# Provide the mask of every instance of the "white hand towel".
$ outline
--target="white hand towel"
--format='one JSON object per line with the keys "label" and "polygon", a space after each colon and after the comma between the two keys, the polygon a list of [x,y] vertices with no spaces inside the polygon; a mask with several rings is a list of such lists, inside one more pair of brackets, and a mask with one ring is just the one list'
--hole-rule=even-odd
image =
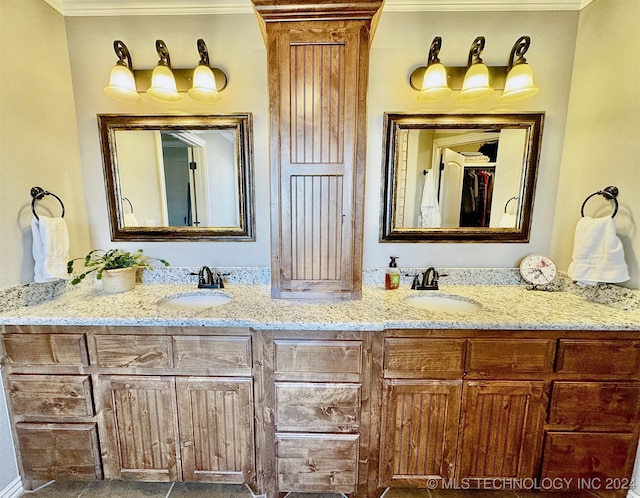
{"label": "white hand towel", "polygon": [[32,251],[35,262],[34,271],[34,281],[39,283],[68,278],[67,269],[67,264],[69,257],[69,239],[67,225],[63,218],[51,218],[41,215],[39,220],[34,218],[31,225],[33,240]]}
{"label": "white hand towel", "polygon": [[124,226],[127,227],[136,227],[141,226],[133,213],[125,213],[124,216]]}
{"label": "white hand towel", "polygon": [[437,228],[441,227],[441,214],[437,198],[437,194],[433,170],[427,173],[424,184],[421,202],[421,226],[424,227]]}
{"label": "white hand towel", "polygon": [[517,223],[516,215],[504,213],[500,219],[499,222],[499,227],[506,228],[511,228],[516,227],[516,221]]}
{"label": "white hand towel", "polygon": [[568,269],[568,275],[580,285],[594,285],[598,283],[613,283],[624,282],[630,278],[624,256],[623,246],[616,234],[615,220],[611,217],[596,218],[582,217],[576,225],[573,253],[573,259]]}

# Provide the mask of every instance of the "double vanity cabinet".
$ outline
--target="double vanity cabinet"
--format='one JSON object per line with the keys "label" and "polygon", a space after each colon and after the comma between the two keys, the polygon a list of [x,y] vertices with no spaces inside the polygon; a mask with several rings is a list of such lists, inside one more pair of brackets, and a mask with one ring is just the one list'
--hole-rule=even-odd
{"label": "double vanity cabinet", "polygon": [[501,482],[556,491],[587,490],[627,493],[639,436],[640,386],[640,332],[614,331],[403,329],[379,331],[272,331],[239,327],[37,326],[4,325],[2,336],[4,381],[22,476],[27,488],[51,479],[114,479],[246,483],[254,492],[273,497],[289,492],[332,492],[361,497],[378,497],[388,487],[432,487],[485,488]]}

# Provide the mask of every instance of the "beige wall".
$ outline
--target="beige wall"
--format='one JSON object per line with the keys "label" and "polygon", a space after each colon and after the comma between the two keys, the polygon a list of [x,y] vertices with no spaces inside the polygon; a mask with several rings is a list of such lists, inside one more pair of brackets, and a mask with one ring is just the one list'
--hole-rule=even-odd
{"label": "beige wall", "polygon": [[[86,212],[78,147],[78,136],[75,119],[64,18],[42,0],[0,0],[0,70],[1,78],[0,105],[0,232],[0,260],[4,262],[0,275],[0,288],[33,281],[33,260],[31,254],[31,199],[29,192],[32,186],[39,186],[58,195],[64,202],[72,249],[80,254],[89,247]],[[60,216],[60,206],[54,198],[47,196],[39,206],[38,212],[45,215]]]}
{"label": "beige wall", "polygon": [[[384,266],[391,254],[398,255],[403,266],[513,267],[523,255],[533,252],[548,252],[562,149],[578,18],[578,12],[510,13],[383,13],[371,48],[364,267]],[[84,191],[87,197],[92,241],[99,248],[110,244],[95,115],[99,113],[120,113],[183,112],[208,113],[241,111],[254,113],[254,139],[256,186],[257,238],[256,243],[169,243],[131,244],[144,247],[146,252],[169,259],[173,265],[270,265],[269,216],[268,109],[266,81],[266,52],[256,18],[250,15],[156,17],[66,18],[84,177]],[[387,111],[488,111],[543,110],[547,112],[538,192],[536,199],[531,244],[382,244],[378,243],[382,138],[382,112]],[[488,36],[484,59],[490,65],[505,65],[512,45],[521,34],[532,36],[532,47],[527,55],[542,91],[532,100],[510,105],[498,105],[497,95],[480,104],[462,107],[452,98],[432,106],[420,105],[408,83],[409,72],[425,60],[430,42],[435,34],[443,36],[444,46],[440,57],[449,65],[465,65],[470,44],[477,34]],[[135,68],[152,68],[158,59],[154,49],[154,39],[162,38],[170,49],[174,67],[191,67],[197,60],[194,43],[198,37],[205,38],[215,63],[229,74],[229,85],[219,105],[205,105],[186,100],[176,106],[157,104],[143,95],[143,102],[133,106],[111,101],[101,93],[116,58],[111,47],[114,39],[124,40],[131,51]]]}
{"label": "beige wall", "polygon": [[[557,207],[553,223],[553,235],[550,253],[558,262],[560,267],[566,270],[571,260],[574,228],[580,216],[580,207],[587,196],[609,185],[617,185],[620,190],[619,201],[620,207],[616,218],[618,234],[623,243],[631,280],[622,285],[640,289],[640,58],[636,52],[640,42],[640,31],[637,26],[640,15],[640,2],[636,0],[596,0],[581,12],[571,90],[568,121],[560,172]],[[611,212],[611,206],[598,195],[585,208],[585,215],[604,216]]]}
{"label": "beige wall", "polygon": [[[268,154],[269,122],[266,77],[266,49],[254,14],[235,14],[229,15],[176,16],[74,17],[66,19],[68,41],[83,171],[83,190],[86,196],[90,222],[88,229],[95,247],[113,247],[142,248],[151,256],[163,257],[175,266],[266,266],[270,266],[269,219],[269,158]],[[256,197],[256,242],[221,243],[203,242],[126,243],[111,242],[110,238],[96,118],[97,113],[174,113],[213,114],[251,111],[254,119],[254,154]],[[212,65],[222,68],[228,75],[229,83],[219,104],[196,103],[186,95],[181,103],[168,105],[155,102],[143,94],[141,103],[132,105],[115,102],[104,95],[103,88],[108,83],[109,73],[117,59],[113,49],[113,40],[122,40],[131,52],[134,68],[152,69],[159,59],[155,49],[155,39],[162,39],[169,49],[173,68],[195,67],[199,59],[196,44],[198,38],[203,38],[207,45]]]}
{"label": "beige wall", "polygon": [[[592,60],[626,69],[633,60],[637,77],[638,65],[624,41],[639,34],[632,30],[629,12],[639,7],[636,0],[597,0],[582,12],[482,12],[382,13],[371,50],[365,227],[365,267],[384,266],[390,254],[399,255],[402,266],[514,267],[525,254],[536,252],[551,254],[565,270],[570,260],[572,234],[581,202],[587,194],[610,183],[621,186],[621,210],[617,218],[633,277],[631,286],[638,287],[639,235],[633,224],[634,200],[638,198],[638,96],[622,96],[632,88],[621,84],[605,101],[593,93],[591,81],[604,85],[607,77],[594,75]],[[2,255],[10,263],[0,277],[0,288],[31,280],[29,187],[37,183],[64,199],[72,238],[72,256],[83,255],[89,247],[115,247],[110,240],[96,120],[96,113],[202,113],[253,112],[257,237],[254,243],[169,242],[116,244],[167,258],[175,265],[270,265],[269,220],[268,107],[266,81],[266,49],[253,14],[209,16],[62,17],[41,0],[3,0],[2,73],[29,74],[27,61],[37,60],[49,79],[2,78],[2,162]],[[379,244],[382,114],[386,111],[436,112],[446,111],[546,111],[546,120],[530,244]],[[490,65],[504,65],[513,41],[523,33],[531,36],[532,44],[527,56],[541,90],[532,100],[500,105],[496,96],[477,104],[460,105],[452,98],[430,105],[418,103],[406,79],[413,68],[424,63],[430,42],[435,35],[443,36],[441,58],[446,65],[464,65],[471,40],[481,33],[488,38],[483,58]],[[187,98],[175,107],[155,103],[143,95],[143,102],[134,106],[113,102],[101,93],[116,58],[111,47],[114,39],[124,40],[132,52],[135,68],[151,68],[157,62],[154,39],[163,38],[171,52],[174,67],[188,67],[197,63],[196,38],[206,39],[213,63],[229,73],[229,85],[220,104],[197,104]],[[574,52],[579,60],[573,73]],[[565,122],[570,120],[565,142]]]}
{"label": "beige wall", "polygon": [[[579,13],[573,12],[440,12],[383,13],[372,44],[369,86],[367,168],[364,267],[383,266],[390,255],[398,255],[400,266],[473,267],[515,267],[523,256],[533,253],[548,253],[554,213],[559,169],[562,152]],[[385,111],[426,113],[433,112],[499,112],[546,111],[539,173],[534,206],[530,244],[379,244],[378,239],[380,208],[380,181],[382,174],[382,116]],[[521,34],[531,36],[531,46],[526,56],[533,69],[536,83],[541,89],[538,95],[527,100],[506,104],[498,103],[499,92],[479,102],[460,104],[453,94],[443,101],[428,104],[417,102],[415,91],[409,86],[408,76],[415,67],[426,64],[429,46],[435,36],[441,36],[443,41],[440,58],[444,65],[465,66],[469,48],[475,37],[480,35],[486,36],[486,45],[482,56],[485,63],[492,66],[506,65],[512,45]]]}

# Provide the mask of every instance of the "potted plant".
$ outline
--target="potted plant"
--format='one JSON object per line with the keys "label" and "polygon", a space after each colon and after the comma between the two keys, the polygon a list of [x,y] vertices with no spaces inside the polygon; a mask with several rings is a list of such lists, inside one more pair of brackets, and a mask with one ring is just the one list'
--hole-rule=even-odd
{"label": "potted plant", "polygon": [[168,262],[163,259],[152,258],[145,255],[142,249],[132,253],[121,249],[111,249],[106,251],[99,249],[94,249],[83,258],[77,258],[70,260],[67,264],[67,270],[69,274],[73,273],[74,262],[78,260],[84,260],[84,269],[70,281],[74,285],[80,283],[88,274],[96,272],[96,279],[101,280],[104,291],[110,293],[121,292],[132,289],[135,285],[136,268],[143,268],[154,269],[148,261],[157,260],[165,266],[169,266]]}

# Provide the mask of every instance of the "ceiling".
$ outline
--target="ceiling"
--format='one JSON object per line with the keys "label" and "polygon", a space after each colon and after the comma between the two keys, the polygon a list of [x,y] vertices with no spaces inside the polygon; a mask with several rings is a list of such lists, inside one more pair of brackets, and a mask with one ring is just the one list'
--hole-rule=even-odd
{"label": "ceiling", "polygon": [[[102,16],[125,15],[169,15],[253,13],[251,0],[44,0],[64,16]],[[386,0],[383,9],[388,12],[429,11],[523,11],[580,10],[594,0]]]}

